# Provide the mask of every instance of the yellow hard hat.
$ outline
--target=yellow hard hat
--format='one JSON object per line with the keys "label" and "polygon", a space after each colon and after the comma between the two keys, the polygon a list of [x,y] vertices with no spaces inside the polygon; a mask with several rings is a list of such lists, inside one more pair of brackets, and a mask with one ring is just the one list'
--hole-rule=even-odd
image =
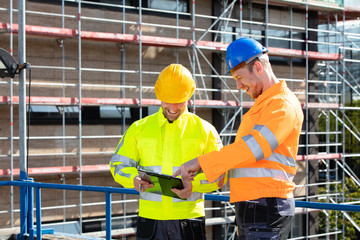
{"label": "yellow hard hat", "polygon": [[193,94],[195,90],[196,86],[195,82],[189,70],[180,64],[171,64],[161,71],[155,84],[155,92],[156,96],[160,101],[168,103],[180,103],[185,102],[190,99]]}

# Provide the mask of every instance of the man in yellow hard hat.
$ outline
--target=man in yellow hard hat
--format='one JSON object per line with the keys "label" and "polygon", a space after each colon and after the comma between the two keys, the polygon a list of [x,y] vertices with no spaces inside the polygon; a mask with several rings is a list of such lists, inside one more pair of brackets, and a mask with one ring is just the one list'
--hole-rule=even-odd
{"label": "man in yellow hard hat", "polygon": [[206,239],[205,228],[203,193],[217,190],[223,186],[225,178],[210,184],[202,173],[197,174],[193,182],[187,180],[183,183],[188,190],[179,194],[179,198],[156,194],[150,191],[154,185],[140,178],[138,169],[144,169],[171,176],[182,164],[200,155],[214,151],[218,151],[222,146],[218,133],[212,125],[187,110],[187,102],[194,93],[196,86],[190,71],[180,64],[171,64],[162,70],[155,85],[155,95],[161,102],[161,107],[158,112],[133,123],[122,137],[110,162],[110,169],[115,181],[127,188],[134,188],[140,192],[139,211],[137,226],[137,239],[184,240],[197,240]]}

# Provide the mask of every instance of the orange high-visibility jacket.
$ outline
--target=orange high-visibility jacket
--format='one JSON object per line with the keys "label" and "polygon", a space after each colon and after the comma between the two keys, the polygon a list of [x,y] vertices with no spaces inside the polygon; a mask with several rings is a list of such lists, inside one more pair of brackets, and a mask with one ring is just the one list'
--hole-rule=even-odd
{"label": "orange high-visibility jacket", "polygon": [[198,157],[200,165],[208,180],[212,182],[229,170],[230,194],[230,202],[235,202],[248,200],[252,200],[264,197],[270,197],[289,198],[293,197],[292,191],[295,187],[293,180],[296,173],[296,166],[295,164],[299,140],[299,136],[302,128],[303,116],[301,105],[297,98],[287,86],[285,82],[281,81],[267,89],[256,99],[254,104],[248,112],[243,117],[236,136],[235,142],[224,147],[219,152],[212,152]]}

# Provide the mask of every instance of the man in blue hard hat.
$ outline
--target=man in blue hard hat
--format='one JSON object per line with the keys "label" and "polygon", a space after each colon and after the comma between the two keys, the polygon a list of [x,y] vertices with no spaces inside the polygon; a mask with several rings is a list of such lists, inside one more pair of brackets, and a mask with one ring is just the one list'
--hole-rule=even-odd
{"label": "man in blue hard hat", "polygon": [[[207,153],[183,164],[173,176],[181,175],[182,179],[189,180],[201,168],[210,183],[223,174],[229,171],[230,193],[230,202],[235,203],[236,221],[238,228],[239,239],[284,240],[288,238],[295,209],[293,193],[295,186],[293,179],[296,173],[296,158],[303,119],[303,115],[300,103],[296,97],[287,86],[285,81],[279,81],[273,72],[267,53],[267,49],[258,42],[250,38],[240,38],[229,45],[227,49],[227,63],[230,71],[236,82],[237,88],[244,91],[255,100],[254,104],[247,113],[243,115],[237,134],[235,142],[222,148],[220,151]],[[174,190],[176,192],[187,190]]]}

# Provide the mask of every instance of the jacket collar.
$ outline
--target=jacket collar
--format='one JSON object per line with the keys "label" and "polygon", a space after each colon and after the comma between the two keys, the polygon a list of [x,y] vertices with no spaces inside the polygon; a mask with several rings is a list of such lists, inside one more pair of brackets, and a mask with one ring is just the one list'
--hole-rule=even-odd
{"label": "jacket collar", "polygon": [[164,116],[162,107],[161,106],[157,114],[158,115],[158,119],[159,125],[160,127],[167,123],[168,124],[174,124],[178,126],[180,126],[183,121],[184,121],[184,117],[188,114],[188,110],[187,106],[185,110],[179,117],[179,118],[172,123],[169,123],[166,117]]}
{"label": "jacket collar", "polygon": [[272,86],[263,92],[259,97],[255,99],[255,104],[259,104],[264,100],[270,97],[275,93],[277,93],[281,91],[283,89],[287,87],[286,81],[282,80],[280,82]]}

